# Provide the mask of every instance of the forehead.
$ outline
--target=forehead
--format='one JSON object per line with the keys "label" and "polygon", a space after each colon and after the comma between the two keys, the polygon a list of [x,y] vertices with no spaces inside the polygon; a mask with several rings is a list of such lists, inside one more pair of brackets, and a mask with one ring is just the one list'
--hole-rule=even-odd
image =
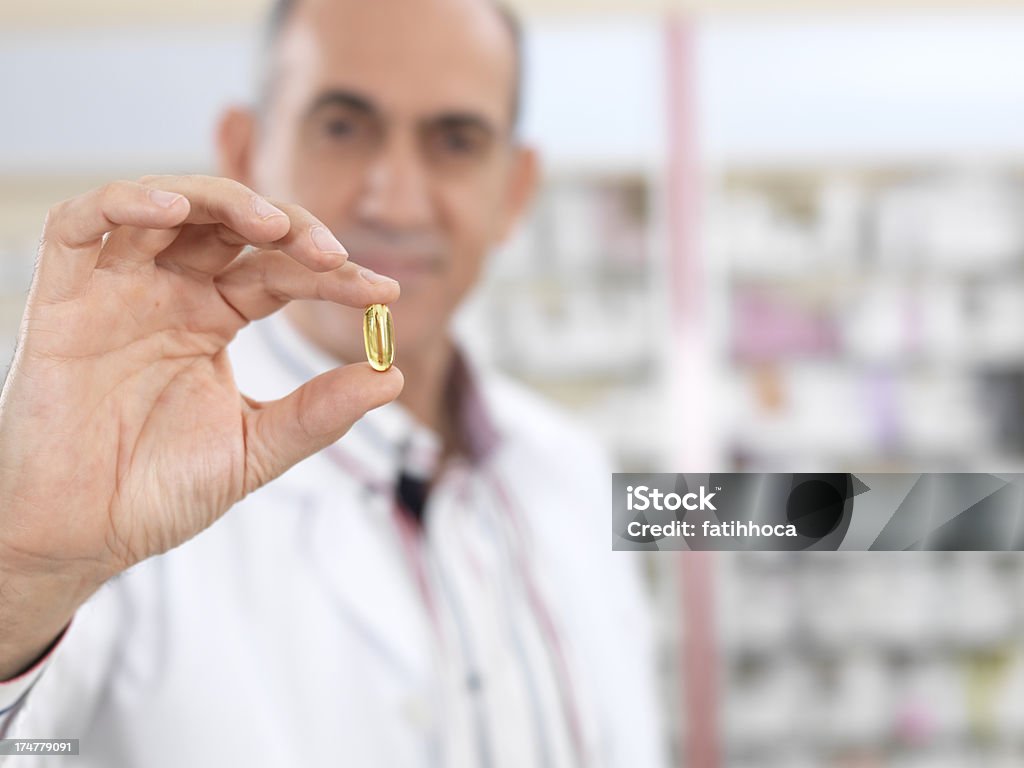
{"label": "forehead", "polygon": [[486,0],[301,0],[283,29],[278,42],[278,66],[282,88],[297,102],[308,102],[325,89],[339,88],[361,94],[385,112],[397,117],[417,118],[448,111],[475,112],[502,125],[510,120],[515,80],[515,55],[511,35],[495,8]]}

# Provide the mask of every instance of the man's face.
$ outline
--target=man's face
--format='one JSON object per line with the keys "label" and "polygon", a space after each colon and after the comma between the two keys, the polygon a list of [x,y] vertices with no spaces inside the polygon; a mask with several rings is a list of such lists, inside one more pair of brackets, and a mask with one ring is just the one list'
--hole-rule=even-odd
{"label": "man's face", "polygon": [[[251,161],[255,188],[305,207],[329,226],[349,251],[350,259],[401,282],[403,296],[393,305],[398,347],[397,362],[443,338],[452,312],[477,279],[486,253],[506,235],[523,202],[522,153],[511,137],[515,59],[511,36],[495,10],[479,0],[302,0],[279,38],[277,73]],[[331,351],[347,360],[362,359],[361,312],[317,301],[295,308],[331,337]]]}

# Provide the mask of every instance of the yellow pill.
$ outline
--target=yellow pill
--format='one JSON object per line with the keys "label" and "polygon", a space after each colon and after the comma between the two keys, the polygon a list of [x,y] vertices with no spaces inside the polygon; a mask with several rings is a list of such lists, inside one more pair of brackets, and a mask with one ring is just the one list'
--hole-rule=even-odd
{"label": "yellow pill", "polygon": [[383,304],[372,304],[365,310],[363,328],[365,349],[367,358],[372,367],[378,371],[385,371],[392,366],[394,355],[394,334],[391,314],[388,307]]}

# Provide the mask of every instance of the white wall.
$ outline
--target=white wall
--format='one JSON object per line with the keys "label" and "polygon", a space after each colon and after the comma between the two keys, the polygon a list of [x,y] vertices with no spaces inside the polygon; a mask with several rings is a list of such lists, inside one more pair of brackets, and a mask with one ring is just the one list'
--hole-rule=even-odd
{"label": "white wall", "polygon": [[903,15],[823,14],[813,18],[779,15],[748,20],[724,18],[706,21],[699,41],[699,111],[703,144],[708,155],[721,158],[748,159],[862,155],[1010,154],[1024,152],[1024,12],[981,12]]}
{"label": "white wall", "polygon": [[[116,173],[122,169],[201,170],[211,167],[211,135],[219,108],[228,101],[247,98],[251,91],[250,63],[258,30],[249,26],[203,28],[197,32],[185,27],[47,30],[34,35],[0,33],[0,105],[0,173]],[[617,161],[651,155],[657,149],[661,130],[659,30],[655,21],[613,17],[543,22],[528,25],[527,81],[524,129],[550,156],[570,162],[593,159]]]}

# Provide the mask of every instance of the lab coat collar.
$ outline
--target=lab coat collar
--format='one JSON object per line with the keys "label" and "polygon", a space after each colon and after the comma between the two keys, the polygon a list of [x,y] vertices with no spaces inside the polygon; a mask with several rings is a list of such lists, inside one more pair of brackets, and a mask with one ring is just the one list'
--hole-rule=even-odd
{"label": "lab coat collar", "polygon": [[[347,469],[356,473],[369,485],[385,484],[392,488],[396,485],[399,472],[405,470],[426,477],[438,473],[442,441],[437,433],[419,422],[400,402],[394,401],[367,413],[329,450]],[[491,401],[485,382],[486,376],[457,337],[453,337],[455,352],[447,386],[454,389],[458,412],[458,429],[468,452],[465,458],[470,464],[479,465],[491,459],[501,442],[495,405]],[[341,362],[319,348],[298,331],[283,313],[278,313],[262,321],[262,335],[271,352],[281,363],[297,386],[315,376],[337,367]]]}
{"label": "lab coat collar", "polygon": [[[311,514],[301,516],[301,528],[311,567],[317,568],[323,587],[335,596],[338,619],[350,624],[353,634],[378,652],[388,668],[412,685],[427,684],[431,671],[431,651],[420,639],[430,636],[422,605],[417,599],[412,580],[394,577],[408,569],[389,501],[393,496],[401,457],[398,449],[413,432],[415,425],[406,409],[394,403],[375,409],[358,421],[339,441],[325,449],[313,462],[317,469],[340,473],[360,486],[359,492],[345,496],[344,508],[336,507],[335,495],[313,495]],[[280,312],[261,321],[256,331],[290,389],[342,364],[307,340]],[[348,488],[348,482],[335,486],[328,475],[318,475],[323,488]]]}
{"label": "lab coat collar", "polygon": [[[364,639],[392,662],[394,670],[410,680],[427,680],[431,674],[431,651],[417,639],[430,635],[428,614],[415,586],[414,553],[408,552],[386,505],[369,504],[343,514],[310,515],[308,533],[312,561],[323,566],[323,576],[336,594],[342,614],[350,619]],[[346,435],[323,452],[332,465],[361,484],[368,498],[378,494],[392,498],[400,469],[419,462],[423,471],[435,470],[441,444],[436,434],[417,422],[403,405],[393,402],[374,410],[358,421]],[[501,441],[493,417],[493,406],[481,372],[457,343],[455,361],[450,376],[459,402],[459,425],[468,448],[470,464],[492,460]],[[312,344],[280,313],[261,322],[260,336],[294,386],[338,366],[339,362]],[[409,580],[393,578],[394,572],[408,569]]]}

